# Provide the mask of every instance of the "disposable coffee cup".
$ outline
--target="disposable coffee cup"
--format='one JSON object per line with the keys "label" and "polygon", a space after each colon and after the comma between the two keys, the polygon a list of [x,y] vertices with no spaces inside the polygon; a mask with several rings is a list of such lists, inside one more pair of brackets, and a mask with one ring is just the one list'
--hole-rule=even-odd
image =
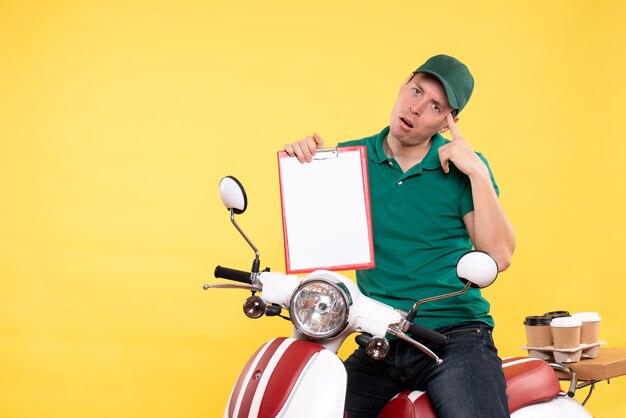
{"label": "disposable coffee cup", "polygon": [[544,347],[552,345],[552,335],[550,325],[551,319],[545,316],[527,316],[524,322],[527,339],[527,345],[530,347]]}
{"label": "disposable coffee cup", "polygon": [[574,313],[572,317],[581,321],[582,322],[581,335],[581,343],[586,344],[590,344],[598,342],[599,340],[600,323],[601,319],[597,312],[582,312],[578,313]]}
{"label": "disposable coffee cup", "polygon": [[[599,342],[600,324],[601,318],[597,312],[581,312],[579,313],[574,313],[572,317],[581,321],[582,322],[581,333],[581,344],[593,344]],[[594,345],[596,346],[588,348],[583,351],[583,356],[591,358],[597,357],[599,349],[599,345]]]}
{"label": "disposable coffee cup", "polygon": [[582,325],[582,322],[578,319],[571,317],[558,317],[552,319],[550,324],[555,348],[560,348],[565,349],[578,347],[581,343],[580,337]]}

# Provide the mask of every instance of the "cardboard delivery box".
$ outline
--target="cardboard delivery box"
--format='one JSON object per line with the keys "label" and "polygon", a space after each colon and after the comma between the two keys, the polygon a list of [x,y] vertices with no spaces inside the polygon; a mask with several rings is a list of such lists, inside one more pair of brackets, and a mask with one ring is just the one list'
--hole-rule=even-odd
{"label": "cardboard delivery box", "polygon": [[566,365],[575,371],[579,380],[604,380],[624,375],[626,375],[626,348],[612,348],[600,347],[599,353],[597,357],[593,359],[583,359],[575,363],[567,363]]}

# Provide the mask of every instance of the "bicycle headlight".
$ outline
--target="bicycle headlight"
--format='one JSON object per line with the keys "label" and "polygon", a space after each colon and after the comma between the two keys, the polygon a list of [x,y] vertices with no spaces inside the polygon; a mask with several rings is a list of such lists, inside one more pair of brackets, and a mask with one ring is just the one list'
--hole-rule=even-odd
{"label": "bicycle headlight", "polygon": [[352,302],[348,290],[342,282],[335,282],[319,279],[314,279],[303,283],[296,289],[292,295],[289,309],[292,322],[299,332],[313,339],[323,339],[336,336],[346,327],[350,308]]}

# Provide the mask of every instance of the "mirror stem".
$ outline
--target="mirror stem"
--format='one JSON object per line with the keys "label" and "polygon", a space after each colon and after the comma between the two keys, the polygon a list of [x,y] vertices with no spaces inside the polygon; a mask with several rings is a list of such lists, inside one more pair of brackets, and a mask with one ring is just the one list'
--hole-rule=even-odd
{"label": "mirror stem", "polygon": [[415,303],[411,310],[408,314],[406,320],[412,323],[414,321],[419,305],[425,303],[439,300],[461,295],[468,291],[472,284],[468,281],[463,289],[459,291],[437,296],[432,297],[419,300]]}
{"label": "mirror stem", "polygon": [[234,216],[234,209],[230,208],[230,218],[232,223],[253,250],[255,254],[255,259],[253,263],[252,269],[252,273],[259,273],[260,263],[259,254],[258,250],[242,230],[235,221]]}

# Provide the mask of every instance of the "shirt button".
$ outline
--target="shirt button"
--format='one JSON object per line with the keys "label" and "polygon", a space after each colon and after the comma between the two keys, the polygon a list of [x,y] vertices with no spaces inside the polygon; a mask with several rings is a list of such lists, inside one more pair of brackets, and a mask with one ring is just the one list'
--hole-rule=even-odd
{"label": "shirt button", "polygon": [[401,180],[397,182],[398,185],[402,185],[403,183]]}
{"label": "shirt button", "polygon": [[392,166],[394,165],[393,162],[393,161],[389,161],[388,163],[391,167]]}

